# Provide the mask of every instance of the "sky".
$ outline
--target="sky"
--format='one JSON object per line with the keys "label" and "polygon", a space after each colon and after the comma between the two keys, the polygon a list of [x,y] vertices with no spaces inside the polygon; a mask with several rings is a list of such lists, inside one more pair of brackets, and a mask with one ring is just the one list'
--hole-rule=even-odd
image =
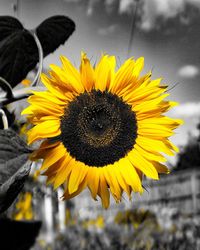
{"label": "sky", "polygon": [[[145,66],[143,75],[152,69],[154,79],[162,77],[164,82],[170,85],[170,99],[177,101],[181,104],[168,114],[178,118],[184,119],[185,123],[176,133],[172,140],[178,145],[184,145],[187,141],[188,133],[197,134],[196,125],[200,118],[200,85],[199,81],[200,69],[200,0],[139,0],[137,12],[136,25],[131,50],[129,55],[137,58],[141,56],[145,56]],[[64,15],[68,16],[76,22],[76,30],[69,40],[54,53],[48,56],[44,61],[45,69],[51,63],[60,64],[59,57],[61,54],[67,56],[78,68],[80,59],[80,52],[85,51],[94,63],[103,52],[114,55],[118,58],[118,64],[122,63],[127,57],[127,53],[134,10],[136,5],[134,0],[33,0],[19,0],[19,6],[18,16],[25,27],[31,29],[35,27],[46,18],[53,15]],[[0,0],[0,15],[14,15],[13,5],[17,0]]]}

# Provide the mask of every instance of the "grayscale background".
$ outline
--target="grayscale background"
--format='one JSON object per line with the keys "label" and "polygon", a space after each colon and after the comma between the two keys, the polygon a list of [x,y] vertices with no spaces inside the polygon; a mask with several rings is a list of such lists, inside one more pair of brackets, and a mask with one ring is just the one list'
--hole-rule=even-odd
{"label": "grayscale background", "polygon": [[[200,228],[199,224],[200,200],[200,80],[200,0],[62,0],[0,0],[0,15],[11,15],[19,18],[25,27],[32,29],[48,17],[54,15],[66,15],[76,22],[76,31],[63,46],[44,59],[44,70],[47,71],[49,64],[60,64],[59,55],[65,55],[79,68],[81,50],[85,52],[94,64],[103,52],[117,57],[119,66],[128,56],[136,58],[144,55],[145,61],[144,74],[151,70],[153,79],[163,77],[162,82],[169,85],[170,99],[181,104],[169,112],[169,116],[184,119],[184,125],[177,129],[172,141],[180,148],[181,153],[174,157],[170,157],[167,164],[172,171],[170,175],[162,176],[160,181],[156,182],[145,180],[144,185],[146,190],[143,196],[133,195],[132,202],[124,195],[122,204],[116,204],[111,200],[111,208],[107,210],[102,210],[100,201],[94,202],[87,191],[70,201],[62,203],[58,198],[60,194],[58,189],[58,196],[50,187],[46,188],[43,180],[39,180],[38,189],[44,193],[43,197],[38,190],[34,190],[33,199],[33,207],[35,219],[43,220],[43,228],[33,249],[33,250],[48,249],[56,250],[75,249],[90,249],[161,250],[200,250]],[[19,7],[14,11],[13,5]],[[135,16],[136,5],[138,10]]]}

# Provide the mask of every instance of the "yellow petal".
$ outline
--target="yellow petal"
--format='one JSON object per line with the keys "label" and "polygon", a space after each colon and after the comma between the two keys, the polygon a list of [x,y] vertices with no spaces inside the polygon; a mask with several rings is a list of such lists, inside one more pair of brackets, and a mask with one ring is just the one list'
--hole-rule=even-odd
{"label": "yellow petal", "polygon": [[142,70],[144,66],[144,57],[141,57],[136,60],[134,68],[132,72],[132,78],[133,76],[137,78],[138,78],[140,73]]}
{"label": "yellow petal", "polygon": [[76,82],[77,86],[79,83],[81,86],[80,79],[80,75],[78,71],[65,56],[60,56],[60,58],[62,62],[62,63],[67,75],[72,75],[72,76]]}
{"label": "yellow petal", "polygon": [[166,162],[167,160],[166,158],[156,151],[156,149],[153,150],[153,148],[151,151],[143,149],[140,145],[136,144],[135,143],[134,148],[137,149],[138,153],[142,155],[144,157],[149,160],[152,160],[162,162]]}
{"label": "yellow petal", "polygon": [[140,135],[150,137],[168,137],[174,134],[173,130],[162,125],[154,124],[144,124],[138,123],[138,127],[137,131],[138,135]]}
{"label": "yellow petal", "polygon": [[134,68],[135,62],[132,58],[131,58],[126,61],[125,62],[119,69],[116,73],[115,78],[113,82],[114,83],[110,85],[109,90],[111,92],[114,94],[118,92],[124,88],[136,79],[136,76],[132,77],[132,73]]}
{"label": "yellow petal", "polygon": [[72,169],[69,179],[68,190],[70,195],[71,194],[77,191],[78,188],[80,184],[85,177],[88,171],[88,167],[84,166],[82,163],[78,162],[75,163],[77,164],[75,164],[73,169]]}
{"label": "yellow petal", "polygon": [[157,124],[162,125],[171,129],[175,129],[177,127],[181,124],[183,123],[183,121],[179,119],[173,119],[168,117],[162,116],[160,117],[151,118],[143,119],[144,120],[140,121],[140,124],[144,124],[143,125],[147,124],[148,126],[148,124],[159,125]]}
{"label": "yellow petal", "polygon": [[119,184],[124,191],[126,192],[130,199],[131,192],[129,186],[123,178],[121,174],[119,169],[119,165],[118,162],[115,162],[113,169],[113,172],[115,172],[115,175],[117,179]]}
{"label": "yellow petal", "polygon": [[72,159],[70,155],[68,154],[66,154],[64,159],[62,161],[62,163],[61,163],[59,168],[56,174],[54,184],[54,189],[56,189],[65,182],[70,174],[72,169],[74,166],[73,164],[69,164]]}
{"label": "yellow petal", "polygon": [[150,82],[148,85],[148,86],[155,87],[159,86],[162,79],[163,78],[159,78],[151,81]]}
{"label": "yellow petal", "polygon": [[70,91],[78,93],[78,94],[84,92],[84,90],[83,85],[82,85],[80,80],[78,81],[72,76],[74,75],[68,74],[66,70],[64,70],[58,66],[53,64],[51,64],[50,67],[52,70],[51,74],[56,78],[58,82],[63,82],[60,85],[62,89],[62,87],[68,89],[68,91]]}
{"label": "yellow petal", "polygon": [[81,80],[85,89],[88,91],[91,91],[93,89],[94,85],[95,78],[94,71],[93,67],[91,66],[90,62],[85,53],[82,53],[81,55],[81,59],[80,72]]}
{"label": "yellow petal", "polygon": [[32,105],[30,106],[22,112],[22,115],[27,114],[33,114],[38,116],[53,115],[56,117],[59,117],[63,115],[65,106],[61,106],[54,104],[53,104],[47,101],[44,101],[44,99],[39,98],[35,96],[30,96],[28,100]]}
{"label": "yellow petal", "polygon": [[117,202],[121,200],[121,189],[118,182],[114,172],[113,169],[115,167],[113,167],[109,165],[110,166],[107,166],[102,168],[106,181],[108,184],[110,188],[111,192],[112,193],[114,198]]}
{"label": "yellow petal", "polygon": [[162,100],[168,96],[170,95],[168,94],[162,94],[164,95],[160,96],[159,97],[149,101],[146,101],[134,106],[133,108],[135,112],[142,113],[147,111],[151,111],[151,109],[153,109],[162,102]]}
{"label": "yellow petal", "polygon": [[168,168],[164,165],[158,162],[153,161],[152,163],[156,169],[158,173],[160,173],[169,174],[170,172]]}
{"label": "yellow petal", "polygon": [[50,78],[48,78],[43,72],[41,75],[41,80],[48,90],[53,94],[57,96],[57,98],[62,99],[60,100],[65,100],[66,98],[63,92],[58,89],[57,86],[53,85],[53,83]]}
{"label": "yellow petal", "polygon": [[133,149],[127,156],[129,160],[130,160],[134,167],[135,167],[143,172],[146,176],[156,180],[158,180],[158,174],[155,168],[151,163],[138,153],[137,149]]}
{"label": "yellow petal", "polygon": [[[98,194],[100,197],[102,202],[102,206],[106,209],[109,207],[110,201],[110,194],[108,189],[108,185],[107,184],[104,176],[103,173],[101,173],[100,176],[100,180]],[[102,172],[102,168],[100,171],[101,172]]]}
{"label": "yellow petal", "polygon": [[104,91],[109,88],[110,84],[111,85],[114,78],[115,67],[116,61],[114,56],[110,57],[106,56],[108,55],[103,55],[101,59],[97,65],[95,69],[95,89],[97,90]]}
{"label": "yellow petal", "polygon": [[60,105],[64,105],[64,106],[66,105],[66,101],[62,100],[58,98],[54,95],[51,93],[47,91],[40,92],[34,91],[31,92],[35,95],[33,96],[37,96],[45,99],[46,101],[54,103]]}
{"label": "yellow petal", "polygon": [[136,143],[146,150],[149,151],[154,150],[154,152],[156,148],[157,152],[162,152],[168,155],[174,155],[174,154],[162,138],[154,139],[156,138],[150,138],[142,136],[138,136],[136,140]]}
{"label": "yellow petal", "polygon": [[41,170],[42,171],[46,169],[56,162],[66,154],[66,150],[64,146],[61,144],[60,144],[56,147],[48,150],[48,153],[45,158],[42,165]]}
{"label": "yellow petal", "polygon": [[88,171],[87,177],[87,181],[88,187],[89,188],[93,198],[94,199],[96,200],[96,198],[99,186],[99,171],[97,167],[90,167]]}
{"label": "yellow petal", "polygon": [[145,101],[148,101],[153,100],[161,95],[165,90],[166,89],[157,88],[157,90],[154,86],[154,88],[150,88],[146,87],[144,88],[139,88],[135,90],[135,91],[131,89],[125,93],[123,97],[122,97],[124,101],[131,105],[134,105],[142,103]]}
{"label": "yellow petal", "polygon": [[35,141],[41,139],[47,138],[54,137],[60,134],[61,133],[60,128],[60,121],[58,120],[49,120],[44,122],[43,122],[37,125],[30,130],[29,129],[28,136],[28,143],[30,144]]}
{"label": "yellow petal", "polygon": [[120,159],[118,163],[119,163],[119,169],[121,173],[121,174],[125,180],[126,180],[127,184],[131,186],[134,192],[142,192],[142,188],[141,181],[138,175],[138,174],[133,166],[127,158],[122,158],[124,159]]}
{"label": "yellow petal", "polygon": [[85,189],[87,185],[86,178],[85,178],[79,186],[76,192],[70,194],[68,188],[67,190],[67,185],[65,191],[63,195],[63,199],[70,199],[78,195]]}

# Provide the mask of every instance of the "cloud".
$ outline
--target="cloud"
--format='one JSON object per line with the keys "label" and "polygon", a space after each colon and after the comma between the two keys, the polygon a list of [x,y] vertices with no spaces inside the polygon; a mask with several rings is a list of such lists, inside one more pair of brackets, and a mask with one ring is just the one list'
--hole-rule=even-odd
{"label": "cloud", "polygon": [[133,1],[135,0],[120,0],[119,9],[119,13],[121,14],[125,13],[132,14],[133,12],[133,7],[135,2]]}
{"label": "cloud", "polygon": [[88,16],[92,16],[94,12],[95,7],[96,7],[99,2],[99,0],[89,0],[88,3],[87,10],[87,14]]}
{"label": "cloud", "polygon": [[[142,5],[141,6],[142,10],[141,11],[142,14],[141,19],[140,28],[146,31],[149,31],[159,25],[158,20],[160,17],[164,20],[166,20],[174,18],[183,12],[186,8],[188,4],[196,7],[200,9],[200,0],[144,0]],[[135,0],[120,0],[120,2],[119,13],[123,13],[132,14],[133,7],[135,3]],[[185,19],[180,17],[180,21],[184,21],[182,22],[185,23]]]}
{"label": "cloud", "polygon": [[172,108],[174,109],[170,112],[171,114],[172,115],[176,117],[191,118],[200,117],[200,102],[189,102],[181,104],[179,106]]}
{"label": "cloud", "polygon": [[199,68],[197,66],[193,65],[186,65],[182,67],[178,70],[178,76],[179,76],[183,78],[191,79],[194,78],[199,75]]}
{"label": "cloud", "polygon": [[175,135],[173,135],[171,139],[175,144],[179,145],[183,145],[187,143],[189,138],[192,136],[190,135],[195,136],[195,137],[199,135],[199,131],[197,128],[197,124],[199,124],[200,118],[200,102],[185,102],[187,103],[183,103],[169,111],[168,114],[171,117],[183,119],[184,123],[185,124],[181,125],[178,129],[176,129]]}
{"label": "cloud", "polygon": [[[88,16],[92,16],[94,13],[94,11],[95,9],[99,11],[98,7],[100,2],[102,5],[103,3],[104,11],[105,11],[109,14],[113,12],[115,9],[119,0],[102,0],[104,1],[100,0],[89,0],[87,6],[87,14]],[[80,0],[75,0],[78,1],[82,1]]]}
{"label": "cloud", "polygon": [[117,31],[118,25],[116,24],[112,24],[114,25],[111,25],[105,28],[102,28],[98,29],[97,33],[100,35],[105,36],[112,34]]}
{"label": "cloud", "polygon": [[186,5],[190,5],[200,9],[200,0],[175,0],[177,1],[171,0],[154,0],[148,1],[150,0],[145,0],[144,7],[144,16],[143,16],[141,24],[141,28],[143,28],[147,30],[153,29],[156,25],[156,23],[160,17],[164,20],[166,20],[174,18],[180,15],[180,20],[183,24],[187,24],[184,18],[182,18],[180,14],[184,12],[188,6]]}
{"label": "cloud", "polygon": [[106,11],[107,13],[111,13],[115,10],[117,3],[118,0],[105,0],[105,5]]}
{"label": "cloud", "polygon": [[175,18],[175,17],[179,16],[180,22],[187,26],[188,20],[185,16],[180,14],[186,11],[188,5],[190,5],[200,9],[200,0],[63,0],[70,3],[75,3],[77,4],[84,3],[86,7],[87,11],[86,12],[88,16],[92,16],[95,12],[95,11],[99,11],[99,4],[104,8],[100,10],[109,13],[107,14],[114,13],[131,15],[133,14],[133,10],[137,1],[139,2],[139,8],[138,12],[141,16],[140,23],[140,28],[145,31],[149,31],[156,28],[160,26],[160,17],[164,21]]}

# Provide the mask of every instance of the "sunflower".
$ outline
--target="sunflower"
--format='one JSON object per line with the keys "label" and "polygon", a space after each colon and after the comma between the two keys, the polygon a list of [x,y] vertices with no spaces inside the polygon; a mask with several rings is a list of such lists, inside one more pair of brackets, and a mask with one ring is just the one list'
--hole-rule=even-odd
{"label": "sunflower", "polygon": [[47,90],[43,92],[35,92],[27,99],[31,105],[22,112],[34,126],[28,132],[28,140],[30,144],[38,140],[43,140],[39,148],[32,155],[32,160],[43,159],[41,170],[47,177],[47,184],[53,184],[55,189],[64,184],[64,190],[63,199],[68,199],[77,195],[88,186],[92,196],[96,200],[98,195],[101,199],[103,207],[109,207],[110,192],[116,201],[120,203],[123,191],[131,198],[131,191],[143,193],[142,180],[143,175],[156,180],[159,179],[159,173],[168,173],[167,167],[162,163],[166,161],[165,154],[172,155],[179,149],[169,141],[168,137],[173,134],[173,130],[180,125],[182,121],[164,116],[163,113],[175,106],[175,102],[164,100],[168,95],[166,85],[160,85],[161,79],[151,80],[151,72],[141,77],[139,76],[144,64],[144,57],[135,60],[131,57],[115,72],[116,60],[114,56],[103,55],[97,65],[92,66],[85,53],[81,53],[80,71],[76,69],[66,57],[61,56],[62,66],[50,65],[49,76],[42,74],[41,79]]}
{"label": "sunflower", "polygon": [[14,217],[15,220],[32,220],[34,216],[33,217],[32,202],[32,194],[29,192],[27,192],[23,194],[22,193],[17,203],[16,204],[16,208],[17,210],[13,217]]}

